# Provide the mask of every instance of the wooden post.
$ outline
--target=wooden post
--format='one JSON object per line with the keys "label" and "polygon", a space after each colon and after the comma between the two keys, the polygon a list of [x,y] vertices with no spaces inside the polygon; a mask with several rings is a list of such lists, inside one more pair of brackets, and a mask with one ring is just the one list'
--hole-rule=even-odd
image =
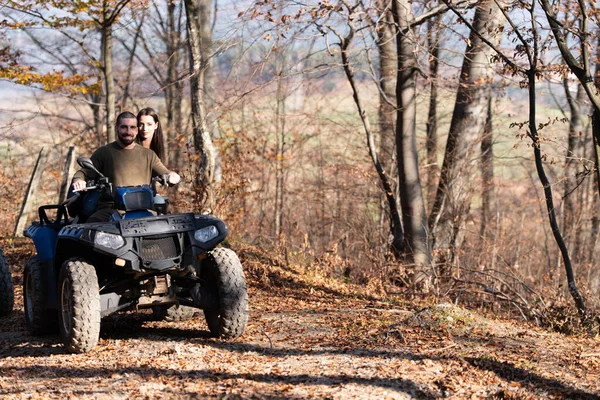
{"label": "wooden post", "polygon": [[31,210],[31,205],[35,199],[36,192],[40,182],[42,174],[45,168],[48,158],[48,150],[44,147],[42,147],[35,165],[28,187],[25,197],[24,197],[20,213],[18,217],[14,233],[13,236],[21,236],[26,225],[28,216]]}
{"label": "wooden post", "polygon": [[68,191],[69,183],[69,179],[73,174],[74,165],[74,161],[76,157],[76,152],[74,146],[70,146],[68,150],[63,170],[63,176],[60,191],[58,202],[59,204],[63,202],[66,198]]}

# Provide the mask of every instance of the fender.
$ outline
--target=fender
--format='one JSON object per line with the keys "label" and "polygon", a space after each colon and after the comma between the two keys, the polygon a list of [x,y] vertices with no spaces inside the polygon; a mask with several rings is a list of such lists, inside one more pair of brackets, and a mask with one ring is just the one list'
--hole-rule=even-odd
{"label": "fender", "polygon": [[56,250],[55,246],[57,241],[58,233],[55,229],[50,227],[41,225],[38,223],[32,223],[24,232],[24,236],[31,238],[33,241],[39,258],[42,263],[54,259]]}
{"label": "fender", "polygon": [[54,260],[56,252],[56,247],[58,232],[54,228],[42,225],[38,223],[33,223],[24,231],[24,235],[31,238],[34,243],[43,273],[47,282],[46,303],[46,307],[50,309],[54,309],[58,308],[57,277],[57,272],[55,269]]}

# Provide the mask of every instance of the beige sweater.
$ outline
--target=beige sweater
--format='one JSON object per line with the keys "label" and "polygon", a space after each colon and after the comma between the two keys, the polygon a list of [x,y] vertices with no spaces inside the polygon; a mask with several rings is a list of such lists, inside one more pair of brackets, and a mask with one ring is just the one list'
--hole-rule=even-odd
{"label": "beige sweater", "polygon": [[[114,188],[120,186],[135,186],[139,185],[150,184],[152,175],[162,174],[166,174],[170,172],[162,163],[158,157],[153,151],[136,144],[134,148],[130,149],[124,149],[116,141],[99,148],[92,154],[91,159],[95,167],[103,174],[108,177]],[[73,180],[78,179],[88,180],[96,178],[96,174],[92,171],[81,169],[74,174]]]}

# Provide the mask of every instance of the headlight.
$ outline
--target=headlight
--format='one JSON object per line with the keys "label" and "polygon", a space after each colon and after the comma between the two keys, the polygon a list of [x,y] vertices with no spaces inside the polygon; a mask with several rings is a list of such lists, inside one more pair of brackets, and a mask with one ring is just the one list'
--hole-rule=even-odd
{"label": "headlight", "polygon": [[121,236],[113,234],[101,232],[96,232],[94,240],[95,245],[113,249],[118,249],[124,245],[124,240]]}
{"label": "headlight", "polygon": [[200,229],[194,232],[194,238],[195,240],[200,242],[205,243],[215,238],[219,235],[219,232],[217,228],[213,225]]}

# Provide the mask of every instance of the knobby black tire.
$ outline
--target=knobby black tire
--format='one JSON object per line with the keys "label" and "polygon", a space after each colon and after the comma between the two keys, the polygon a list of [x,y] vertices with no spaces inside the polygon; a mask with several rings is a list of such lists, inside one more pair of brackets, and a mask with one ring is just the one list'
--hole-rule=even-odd
{"label": "knobby black tire", "polygon": [[63,263],[59,276],[59,303],[60,307],[59,316],[59,328],[61,337],[67,350],[73,353],[84,353],[93,349],[99,341],[101,314],[100,296],[97,276],[94,266],[79,258],[72,258]]}
{"label": "knobby black tire", "polygon": [[180,306],[174,305],[172,306],[158,306],[153,309],[153,315],[156,320],[163,320],[169,322],[177,322],[186,321],[192,319],[197,314],[199,310],[195,308],[186,306]]}
{"label": "knobby black tire", "polygon": [[248,319],[248,298],[245,277],[239,258],[232,250],[224,248],[217,248],[210,252],[203,269],[202,277],[206,286],[218,289],[219,310],[204,310],[206,321],[212,336],[222,338],[233,338],[241,336],[245,329]]}
{"label": "knobby black tire", "polygon": [[33,256],[27,262],[24,268],[23,277],[23,290],[24,312],[25,319],[28,331],[33,335],[41,335],[55,333],[57,329],[57,314],[55,310],[46,309],[47,291],[48,290],[44,272],[40,263],[38,256]]}
{"label": "knobby black tire", "polygon": [[0,317],[6,316],[12,312],[14,304],[14,289],[8,263],[1,249],[0,251]]}

